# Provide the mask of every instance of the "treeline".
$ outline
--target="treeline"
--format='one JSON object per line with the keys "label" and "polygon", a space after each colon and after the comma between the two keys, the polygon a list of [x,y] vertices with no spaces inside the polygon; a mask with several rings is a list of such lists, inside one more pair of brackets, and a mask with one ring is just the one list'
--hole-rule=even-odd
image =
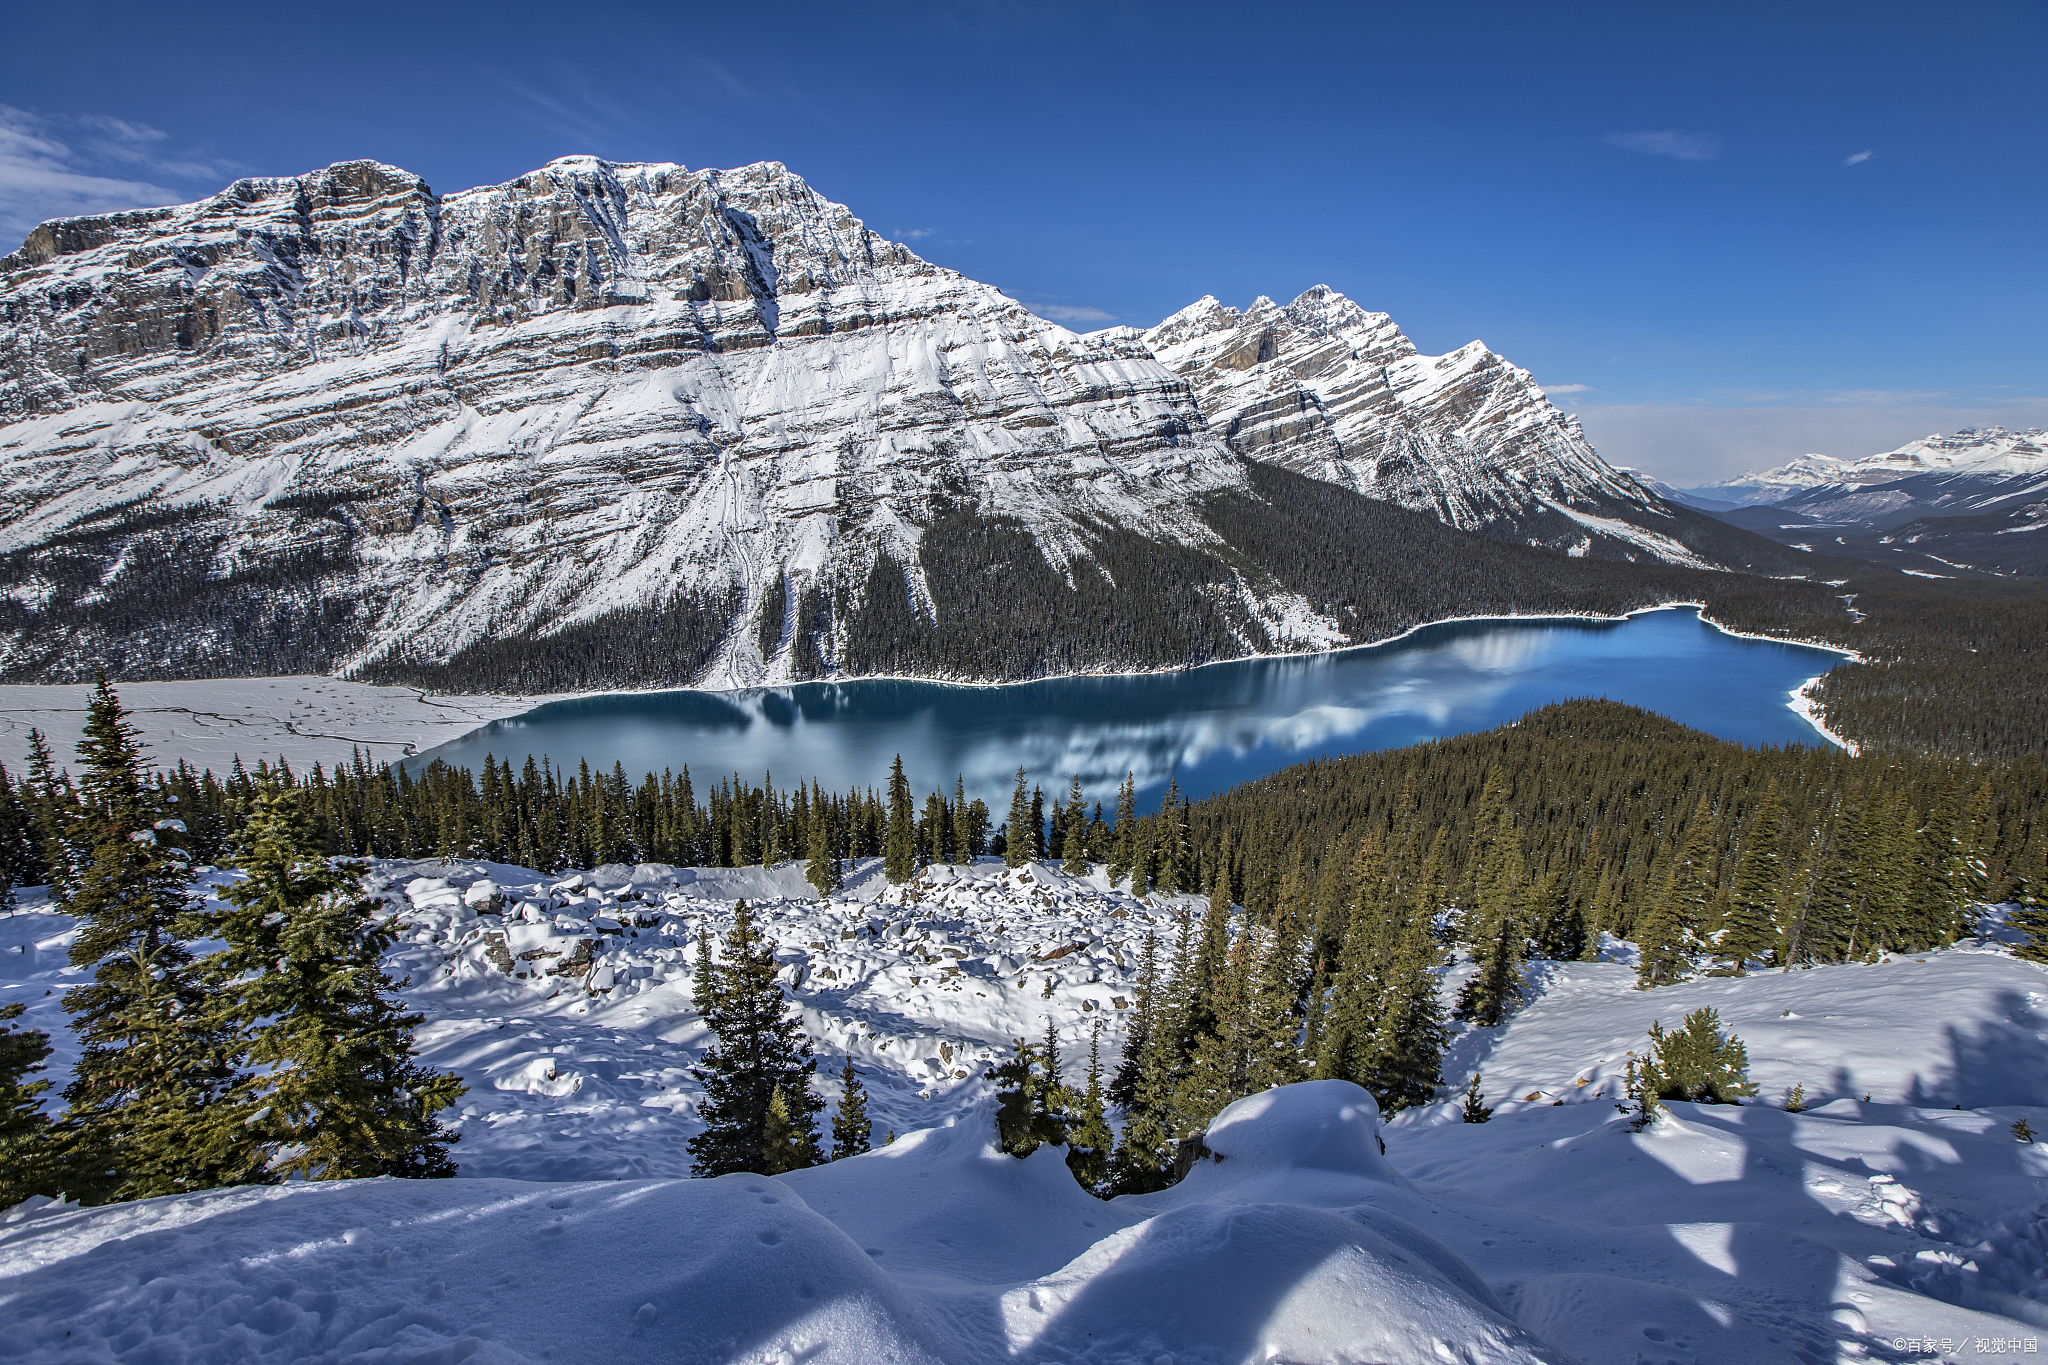
{"label": "treeline", "polygon": [[[457,1139],[434,1116],[464,1092],[460,1081],[419,1066],[412,1053],[419,1017],[404,1013],[382,962],[396,933],[359,886],[355,868],[322,857],[303,816],[304,790],[266,782],[236,808],[231,850],[244,877],[213,907],[192,892],[193,869],[175,791],[145,775],[135,731],[103,681],[93,697],[79,750],[80,777],[60,787],[65,799],[36,802],[32,835],[56,908],[77,922],[69,959],[87,978],[63,997],[79,1049],[60,1114],[52,1121],[42,1106],[48,1083],[34,1078],[51,1051],[46,1033],[12,1026],[0,1031],[0,1206],[60,1191],[90,1203],[300,1179],[454,1175],[447,1148]],[[0,1023],[24,1013],[17,1002],[0,1010]]]}
{"label": "treeline", "polygon": [[[1506,844],[1524,895],[1584,928],[1638,941],[1667,921],[1675,893],[1687,903],[1678,930],[1698,962],[1733,967],[1738,947],[1755,963],[1830,961],[1933,946],[1961,933],[1962,908],[1978,900],[2036,902],[2048,891],[2048,766],[2031,761],[2000,765],[1886,755],[1855,757],[1824,747],[1744,748],[1618,703],[1582,701],[1544,707],[1505,727],[1394,750],[1301,764],[1191,806],[1187,834],[1205,852],[1233,839],[1232,867],[1254,914],[1269,913],[1291,860],[1299,858],[1325,904],[1340,904],[1349,895],[1350,859],[1363,840],[1392,838],[1405,791],[1417,802],[1418,818],[1444,840],[1448,906],[1470,907],[1479,900],[1488,846]],[[1730,944],[1717,937],[1737,920],[1746,938]]]}

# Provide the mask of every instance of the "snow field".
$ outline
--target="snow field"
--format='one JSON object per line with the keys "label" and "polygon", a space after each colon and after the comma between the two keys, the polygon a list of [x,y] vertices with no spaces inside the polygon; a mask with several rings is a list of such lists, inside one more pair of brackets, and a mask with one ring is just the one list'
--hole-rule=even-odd
{"label": "snow field", "polygon": [[393,950],[393,970],[413,979],[410,1002],[428,1018],[418,1033],[425,1061],[463,1076],[471,1088],[452,1116],[463,1174],[551,1180],[689,1175],[698,1090],[687,1069],[710,1041],[691,1003],[697,934],[708,929],[717,948],[741,896],[753,906],[818,1055],[819,1090],[837,1105],[841,1059],[851,1057],[868,1090],[876,1137],[940,1123],[984,1098],[983,1071],[1019,1037],[1041,1038],[1049,1017],[1059,1028],[1071,1074],[1079,1078],[1093,1024],[1102,1021],[1104,1058],[1117,1057],[1147,927],[1169,931],[1171,910],[1110,891],[1101,875],[1075,879],[1042,865],[1010,871],[993,859],[962,868],[933,866],[905,886],[889,887],[875,858],[851,865],[847,891],[819,900],[795,862],[764,870],[613,865],[556,879],[492,863],[380,863],[370,883],[393,907],[406,938]]}
{"label": "snow field", "polygon": [[[1639,993],[1626,961],[1535,965],[1527,1003],[1500,1028],[1462,1031],[1446,1060],[1447,1094],[1479,1069],[1495,1119],[1468,1126],[1448,1101],[1380,1122],[1368,1096],[1343,1082],[1310,1082],[1242,1100],[1210,1125],[1207,1159],[1172,1190],[1102,1202],[1077,1187],[1053,1148],[1020,1162],[995,1152],[985,1063],[1053,1017],[1077,1078],[1094,1020],[1113,1059],[1148,926],[1166,936],[1174,911],[1043,866],[936,868],[894,888],[865,860],[833,898],[814,898],[795,863],[767,870],[613,866],[559,878],[487,863],[376,863],[370,880],[405,934],[392,953],[429,1062],[464,1076],[456,1182],[375,1181],[234,1191],[95,1209],[17,1208],[0,1228],[0,1355],[27,1360],[475,1360],[1293,1362],[1798,1362],[1965,1359],[2015,1352],[2048,1327],[2048,1147],[2014,1141],[2016,1119],[2048,1133],[2048,975],[1983,943],[1874,964],[1701,980]],[[724,931],[737,896],[756,906],[820,1057],[819,1088],[836,1102],[838,1060],[851,1054],[870,1091],[877,1151],[782,1177],[684,1181],[698,1093],[686,1070],[708,1040],[689,1002],[696,930]],[[1742,1107],[1684,1105],[1639,1135],[1611,1108],[1627,1052],[1705,1004],[1745,1041],[1763,1095]],[[24,912],[0,920],[0,998],[22,999],[59,1044],[51,1074],[61,1087],[70,1051],[60,1008],[70,924],[28,898]],[[1780,1106],[1795,1082],[1813,1107],[1795,1115]]]}

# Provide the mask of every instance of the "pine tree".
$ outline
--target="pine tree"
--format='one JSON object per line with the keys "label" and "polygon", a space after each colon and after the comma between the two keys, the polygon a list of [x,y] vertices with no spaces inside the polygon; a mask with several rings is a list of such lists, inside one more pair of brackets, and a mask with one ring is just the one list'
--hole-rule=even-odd
{"label": "pine tree", "polygon": [[[795,1168],[784,1163],[815,1164],[817,1157],[816,1115],[825,1105],[808,1087],[816,1066],[811,1047],[797,1020],[791,1017],[779,985],[771,945],[758,930],[751,910],[743,899],[735,904],[733,926],[725,938],[723,960],[710,968],[713,984],[706,993],[704,1017],[717,1040],[690,1072],[705,1090],[700,1112],[705,1129],[689,1140],[695,1173],[702,1175]],[[771,1126],[771,1111],[780,1096],[781,1111]]]}
{"label": "pine tree", "polygon": [[28,809],[31,837],[53,898],[61,901],[71,890],[90,851],[75,847],[72,841],[73,801],[64,781],[58,775],[52,753],[41,731],[32,727],[29,733],[29,761],[27,777],[21,785],[21,795]]}
{"label": "pine tree", "polygon": [[832,1129],[833,1147],[831,1159],[835,1161],[869,1151],[871,1144],[871,1122],[867,1112],[866,1093],[849,1055],[841,1073],[842,1097],[833,1121]]}
{"label": "pine tree", "polygon": [[829,895],[840,883],[839,869],[834,855],[832,822],[821,800],[815,799],[816,793],[814,797],[806,840],[807,865],[805,878],[821,897]]}
{"label": "pine tree", "polygon": [[1442,955],[1420,912],[1411,906],[1398,906],[1388,933],[1390,941],[1384,960],[1381,993],[1369,1049],[1373,1059],[1369,1075],[1362,1082],[1374,1095],[1383,1115],[1431,1102],[1442,1082],[1441,1063],[1449,1039],[1434,971]]}
{"label": "pine tree", "polygon": [[1035,1044],[1015,1038],[1011,1058],[991,1069],[990,1075],[1001,1087],[996,1092],[999,1149],[1015,1157],[1026,1157],[1043,1144],[1066,1142],[1068,1127],[1062,1086],[1059,1081],[1056,1037],[1049,1022],[1047,1043]]}
{"label": "pine tree", "polygon": [[[1110,886],[1114,888],[1130,878],[1137,853],[1135,845],[1135,793],[1134,772],[1128,770],[1120,787],[1117,799],[1114,833],[1109,864],[1107,871]],[[1142,888],[1133,886],[1133,894],[1142,894]]]}
{"label": "pine tree", "polygon": [[889,882],[899,884],[908,881],[916,869],[916,845],[911,793],[899,752],[893,760],[888,781],[888,822],[884,856],[885,874]]}
{"label": "pine tree", "polygon": [[0,1005],[0,1023],[9,1025],[0,1031],[0,1208],[10,1207],[35,1194],[56,1195],[57,1161],[51,1126],[41,1106],[41,1094],[49,1089],[49,1081],[29,1079],[52,1052],[46,1032],[11,1026],[26,1010],[21,1002]]}
{"label": "pine tree", "polygon": [[1135,1000],[1118,1068],[1108,1090],[1109,1101],[1122,1111],[1130,1111],[1136,1102],[1143,1062],[1153,1027],[1159,976],[1156,933],[1148,928],[1141,949]]}
{"label": "pine tree", "polygon": [[1343,1079],[1364,1085],[1378,1060],[1372,1051],[1375,1017],[1384,979],[1387,919],[1387,861],[1376,831],[1367,833],[1351,863],[1352,905],[1341,917],[1341,939],[1333,970],[1327,972],[1328,997],[1320,1014],[1315,1065],[1318,1079]]}
{"label": "pine tree", "polygon": [[1006,866],[1012,868],[1022,867],[1032,859],[1033,842],[1029,831],[1030,813],[1030,802],[1027,790],[1025,769],[1021,766],[1017,769],[1016,780],[1008,815],[1004,856]]}
{"label": "pine tree", "polygon": [[73,1188],[91,1199],[123,1199],[209,1188],[221,1183],[221,1155],[208,1149],[203,1118],[232,1075],[230,1056],[182,936],[192,925],[188,862],[170,840],[176,829],[149,819],[137,735],[103,677],[92,696],[79,755],[81,761],[80,812],[70,829],[89,858],[57,905],[79,922],[70,962],[92,972],[92,980],[64,997],[81,1050],[65,1094],[74,1163]]}
{"label": "pine tree", "polygon": [[1780,830],[1784,808],[1778,783],[1774,777],[1751,814],[1739,848],[1722,929],[1714,945],[1715,956],[1739,972],[1749,962],[1766,958],[1776,950],[1784,873],[1779,855]]}
{"label": "pine tree", "polygon": [[1641,1069],[1642,1088],[1661,1099],[1732,1105],[1759,1092],[1756,1084],[1749,1081],[1746,1048],[1736,1036],[1723,1033],[1716,1009],[1708,1007],[1686,1014],[1681,1028],[1667,1033],[1654,1021],[1649,1030],[1654,1052]]}
{"label": "pine tree", "polygon": [[1692,974],[1704,949],[1702,931],[1709,918],[1717,888],[1716,855],[1712,813],[1703,795],[1690,822],[1685,843],[1672,863],[1662,895],[1639,927],[1638,987],[1646,989],[1683,980]]}
{"label": "pine tree", "polygon": [[1482,1077],[1481,1073],[1475,1071],[1464,1093],[1460,1120],[1467,1123],[1483,1123],[1489,1121],[1494,1110],[1484,1104],[1480,1087]]}
{"label": "pine tree", "polygon": [[1072,779],[1068,804],[1064,816],[1065,831],[1062,849],[1063,856],[1062,871],[1071,876],[1083,876],[1089,872],[1085,807],[1080,779],[1077,773]]}
{"label": "pine tree", "polygon": [[1159,832],[1155,841],[1153,880],[1160,894],[1170,896],[1181,895],[1190,888],[1188,816],[1174,777],[1170,777],[1167,791],[1155,822]]}
{"label": "pine tree", "polygon": [[1088,1066],[1085,1088],[1075,1102],[1073,1120],[1069,1128],[1067,1164],[1080,1185],[1091,1192],[1098,1192],[1108,1180],[1115,1136],[1107,1120],[1100,1049],[1101,1022],[1098,1017],[1091,1033]]}
{"label": "pine tree", "polygon": [[972,813],[964,791],[964,776],[956,773],[956,788],[952,808],[953,826],[951,836],[951,852],[950,861],[957,864],[966,864],[972,861],[976,839]]}
{"label": "pine tree", "polygon": [[238,1183],[393,1176],[416,1178],[455,1175],[447,1149],[457,1138],[434,1117],[465,1091],[458,1078],[423,1067],[414,1059],[414,1031],[422,1018],[404,1013],[381,963],[395,933],[375,916],[376,902],[361,895],[349,870],[332,866],[314,849],[302,794],[272,783],[258,795],[241,834],[236,862],[246,879],[224,892],[229,908],[207,917],[208,930],[226,945],[200,964],[224,1023],[252,1068],[208,1114],[215,1150],[232,1155],[231,1177]]}
{"label": "pine tree", "polygon": [[1455,1017],[1485,1026],[1497,1025],[1521,996],[1521,975],[1526,942],[1525,913],[1525,870],[1520,833],[1507,800],[1505,775],[1496,766],[1489,775],[1480,808],[1489,823],[1475,863],[1473,908],[1466,918],[1466,931],[1472,943],[1477,972],[1460,988]]}

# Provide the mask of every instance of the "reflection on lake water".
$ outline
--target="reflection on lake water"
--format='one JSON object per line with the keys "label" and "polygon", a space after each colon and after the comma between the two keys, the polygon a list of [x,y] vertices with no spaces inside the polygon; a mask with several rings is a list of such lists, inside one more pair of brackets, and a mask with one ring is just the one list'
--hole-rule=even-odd
{"label": "reflection on lake water", "polygon": [[1382,646],[1294,658],[1250,660],[1173,673],[1070,678],[988,688],[890,680],[803,684],[729,692],[680,691],[604,696],[554,703],[490,725],[410,761],[413,767],[435,758],[475,768],[487,753],[519,765],[528,754],[571,768],[586,758],[595,770],[621,763],[630,776],[688,765],[698,788],[736,771],[755,783],[771,772],[779,786],[814,778],[832,791],[883,785],[892,756],[901,752],[916,793],[951,788],[956,773],[1000,815],[1019,764],[1053,797],[1078,773],[1089,799],[1111,803],[1126,770],[1137,774],[1142,809],[1156,807],[1170,776],[1197,798],[1309,758],[1402,746],[1436,737],[1489,729],[1552,701],[1601,696],[1640,705],[1721,737],[1750,744],[1826,742],[1788,703],[1793,688],[1840,661],[1833,651],[1730,637],[1700,622],[1696,611],[1672,608],[1616,622],[1540,620],[1445,623]]}

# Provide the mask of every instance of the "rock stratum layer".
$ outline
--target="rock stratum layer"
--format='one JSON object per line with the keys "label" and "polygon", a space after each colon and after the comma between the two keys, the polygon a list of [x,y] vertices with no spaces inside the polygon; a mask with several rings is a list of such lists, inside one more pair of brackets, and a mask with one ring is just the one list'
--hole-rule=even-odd
{"label": "rock stratum layer", "polygon": [[[1477,343],[1443,358],[1420,357],[1390,321],[1325,290],[1239,314],[1206,300],[1153,330],[1074,334],[874,233],[776,162],[723,171],[570,157],[507,184],[442,196],[402,169],[356,161],[295,178],[242,180],[204,203],[45,223],[0,265],[0,675],[14,680],[317,671],[514,688],[756,682],[893,670],[995,678],[1082,667],[1150,666],[1364,639],[1435,608],[1609,607],[1644,595],[1640,583],[1466,551],[1447,526],[1608,560],[1727,565],[1759,550],[1706,546],[1715,533],[1602,463],[1527,377]],[[1326,542],[1398,541],[1346,586],[1297,561]],[[1418,576],[1415,559],[1467,561]]]}

